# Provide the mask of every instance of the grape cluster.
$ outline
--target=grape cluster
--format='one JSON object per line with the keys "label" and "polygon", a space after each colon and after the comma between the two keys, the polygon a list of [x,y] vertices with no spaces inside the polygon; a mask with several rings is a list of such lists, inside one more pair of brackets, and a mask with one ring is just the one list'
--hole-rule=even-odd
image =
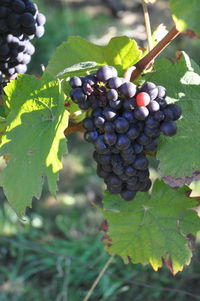
{"label": "grape cluster", "polygon": [[91,116],[84,119],[83,125],[86,130],[84,137],[86,141],[94,144],[95,150],[93,155],[94,159],[97,163],[97,174],[104,179],[108,190],[111,194],[120,194],[123,199],[128,201],[133,199],[138,191],[148,191],[151,186],[151,181],[149,177],[148,161],[146,157],[146,153],[155,152],[158,145],[158,138],[162,132],[165,136],[172,136],[176,134],[177,130],[175,120],[179,119],[181,115],[181,110],[179,106],[175,104],[169,104],[165,101],[166,93],[166,89],[151,82],[146,82],[143,86],[139,87],[119,77],[115,68],[110,66],[103,66],[94,74],[83,77],[73,77],[70,79],[71,93],[72,100],[83,110],[91,109]]}
{"label": "grape cluster", "polygon": [[37,5],[29,0],[1,0],[0,3],[0,74],[3,78],[7,79],[11,79],[15,78],[17,74],[21,74],[25,73],[27,69],[27,65],[30,61],[32,56],[35,51],[34,47],[30,41],[35,37],[40,38],[44,33],[44,25],[46,21],[45,16],[38,11]]}

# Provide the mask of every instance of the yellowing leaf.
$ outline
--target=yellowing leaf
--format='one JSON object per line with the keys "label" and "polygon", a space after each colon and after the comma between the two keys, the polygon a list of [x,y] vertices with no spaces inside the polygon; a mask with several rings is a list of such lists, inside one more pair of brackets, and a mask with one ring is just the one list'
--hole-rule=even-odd
{"label": "yellowing leaf", "polygon": [[150,264],[155,271],[162,266],[164,260],[171,263],[171,269],[174,274],[182,270],[184,266],[189,264],[192,256],[192,253],[188,245],[187,234],[195,235],[200,229],[200,219],[192,208],[196,206],[197,202],[185,196],[185,188],[174,190],[160,181],[156,181],[153,188],[151,197],[146,193],[138,193],[136,197],[133,201],[126,203],[118,196],[114,196],[106,193],[104,200],[104,209],[101,210],[108,223],[108,234],[111,239],[112,247],[107,247],[107,251],[112,254],[116,254],[123,258],[124,262]]}

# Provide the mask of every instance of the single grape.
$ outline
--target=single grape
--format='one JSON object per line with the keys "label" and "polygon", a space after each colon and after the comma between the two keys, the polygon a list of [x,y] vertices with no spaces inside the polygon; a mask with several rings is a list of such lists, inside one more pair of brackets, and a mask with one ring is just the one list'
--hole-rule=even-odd
{"label": "single grape", "polygon": [[105,108],[103,111],[103,115],[106,119],[107,121],[111,121],[115,119],[117,116],[117,112],[111,108]]}
{"label": "single grape", "polygon": [[117,134],[118,133],[122,133],[120,134],[126,133],[129,128],[129,123],[126,119],[122,117],[118,117],[114,122]]}
{"label": "single grape", "polygon": [[159,103],[156,101],[151,101],[147,107],[150,112],[155,112],[159,111],[160,107]]}
{"label": "single grape", "polygon": [[130,190],[123,190],[121,193],[121,197],[126,201],[130,201],[135,197],[136,193],[136,191]]}
{"label": "single grape", "polygon": [[133,126],[128,130],[127,135],[131,140],[134,140],[139,136],[140,132],[140,130],[136,127],[138,126]]}
{"label": "single grape", "polygon": [[107,81],[113,77],[116,77],[117,76],[117,72],[115,68],[110,66],[102,66],[97,72],[97,78],[99,81],[103,81],[103,82]]}
{"label": "single grape", "polygon": [[121,150],[125,149],[129,147],[131,143],[129,138],[125,135],[119,135],[117,140],[116,147],[117,148],[120,150]]}
{"label": "single grape", "polygon": [[122,80],[118,77],[112,77],[111,79],[110,77],[108,84],[111,89],[118,89],[122,84]]}
{"label": "single grape", "polygon": [[167,107],[167,109],[171,111],[173,115],[173,119],[171,120],[175,121],[179,119],[181,117],[182,111],[180,106],[176,104],[169,104]]}
{"label": "single grape", "polygon": [[145,107],[149,105],[151,99],[150,98],[149,94],[145,92],[141,92],[137,94],[136,98],[136,102],[138,106],[143,106]]}
{"label": "single grape", "polygon": [[75,76],[71,78],[70,79],[69,83],[72,88],[75,88],[83,86],[82,85],[82,81],[80,77]]}
{"label": "single grape", "polygon": [[137,86],[130,82],[125,82],[125,83],[121,85],[119,89],[120,91],[123,95],[124,96],[128,98],[132,98],[134,95],[135,97]]}
{"label": "single grape", "polygon": [[134,117],[138,120],[144,120],[148,117],[149,113],[149,111],[145,106],[141,106],[137,108],[134,110]]}
{"label": "single grape", "polygon": [[107,92],[106,96],[107,94],[107,99],[111,101],[116,101],[118,98],[118,94],[116,90],[115,89],[111,89]]}
{"label": "single grape", "polygon": [[112,146],[116,144],[117,140],[117,136],[116,134],[111,132],[112,133],[108,133],[108,132],[104,134],[104,140],[107,145]]}
{"label": "single grape", "polygon": [[148,161],[145,156],[142,155],[140,156],[135,160],[133,164],[134,168],[138,169],[139,170],[143,170],[147,168],[148,166]]}
{"label": "single grape", "polygon": [[166,89],[162,86],[157,86],[158,90],[158,96],[156,97],[163,99],[161,98],[165,98],[166,94]]}
{"label": "single grape", "polygon": [[170,120],[168,121],[166,121],[162,123],[160,129],[163,134],[167,136],[174,136],[177,132],[177,127],[175,122]]}
{"label": "single grape", "polygon": [[84,139],[88,142],[94,143],[97,139],[98,139],[99,135],[97,131],[94,130],[92,131],[85,132],[84,137]]}

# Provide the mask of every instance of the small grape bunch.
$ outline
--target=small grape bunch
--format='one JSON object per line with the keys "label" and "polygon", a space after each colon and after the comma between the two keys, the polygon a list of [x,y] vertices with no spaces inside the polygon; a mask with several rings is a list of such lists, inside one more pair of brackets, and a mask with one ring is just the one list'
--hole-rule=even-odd
{"label": "small grape bunch", "polygon": [[138,191],[147,192],[151,187],[151,181],[149,177],[149,163],[146,157],[147,153],[156,152],[158,145],[158,139],[161,133],[167,136],[172,136],[176,134],[177,128],[175,121],[181,117],[181,110],[179,106],[175,104],[167,104],[165,99],[166,95],[166,89],[161,86],[157,86],[153,83],[147,82],[140,87],[119,77],[115,68],[111,66],[103,66],[94,74],[88,75],[84,77],[74,77],[70,78],[71,94],[72,101],[77,104],[81,110],[86,110],[90,109],[91,115],[83,120],[83,125],[86,131],[84,137],[86,141],[92,143],[94,147],[93,157],[97,164],[97,175],[103,178],[108,190],[112,194],[120,194],[123,199],[128,201],[133,199]]}
{"label": "small grape bunch", "polygon": [[37,5],[30,0],[1,0],[0,5],[0,74],[5,80],[10,79],[14,79],[18,74],[22,74],[26,72],[27,68],[27,64],[30,62],[31,58],[35,51],[34,47],[30,41],[34,38],[39,38],[43,36],[44,32],[44,25],[46,21],[45,16],[38,11]]}

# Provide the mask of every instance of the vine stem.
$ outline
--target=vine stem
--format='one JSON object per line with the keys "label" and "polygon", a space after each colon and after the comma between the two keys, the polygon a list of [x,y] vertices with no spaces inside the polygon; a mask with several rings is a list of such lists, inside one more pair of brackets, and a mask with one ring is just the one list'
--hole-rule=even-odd
{"label": "vine stem", "polygon": [[92,286],[88,292],[86,296],[83,300],[84,301],[88,301],[92,294],[94,290],[103,276],[107,269],[111,263],[115,255],[111,255],[113,256],[110,256],[108,260],[101,271],[98,276],[95,280]]}
{"label": "vine stem", "polygon": [[71,134],[72,133],[79,132],[83,132],[85,131],[83,127],[82,123],[77,123],[79,124],[71,124],[68,126],[69,127],[65,129],[64,134],[67,135]]}
{"label": "vine stem", "polygon": [[147,4],[144,0],[141,0],[142,2],[143,9],[144,15],[145,24],[147,36],[148,44],[148,52],[149,50],[150,52],[153,47],[152,39],[151,28],[150,20],[148,11]]}
{"label": "vine stem", "polygon": [[146,68],[148,68],[152,61],[169,45],[180,33],[181,32],[177,30],[176,27],[173,27],[168,33],[152,50],[137,63],[134,65],[135,69],[131,74],[130,81],[134,81]]}

